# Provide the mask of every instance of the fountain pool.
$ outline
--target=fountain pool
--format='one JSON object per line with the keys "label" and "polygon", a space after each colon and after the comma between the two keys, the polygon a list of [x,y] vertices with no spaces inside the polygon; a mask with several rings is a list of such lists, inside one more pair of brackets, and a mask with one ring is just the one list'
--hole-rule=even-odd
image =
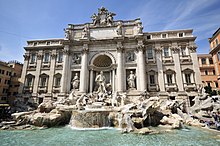
{"label": "fountain pool", "polygon": [[88,145],[97,146],[135,146],[133,145],[144,146],[148,145],[151,146],[168,146],[166,145],[175,146],[189,146],[187,145],[194,146],[215,146],[220,145],[220,138],[218,137],[219,133],[213,132],[208,131],[196,128],[190,128],[190,130],[174,130],[169,133],[158,134],[150,135],[139,135],[132,133],[125,134],[121,134],[119,130],[113,129],[88,130],[77,130],[73,129],[69,126],[57,128],[52,128],[41,130],[24,130],[4,131],[0,131],[0,139],[1,137],[0,144],[2,146],[9,146],[13,145],[20,146],[41,146],[45,145],[50,146],[90,146]]}

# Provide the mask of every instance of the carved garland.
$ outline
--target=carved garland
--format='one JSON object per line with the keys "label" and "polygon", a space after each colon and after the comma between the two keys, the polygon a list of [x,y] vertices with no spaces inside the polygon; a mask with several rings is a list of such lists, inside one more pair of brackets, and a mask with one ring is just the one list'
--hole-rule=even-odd
{"label": "carved garland", "polygon": [[51,54],[51,58],[54,59],[55,59],[57,55],[55,54]]}
{"label": "carved garland", "polygon": [[43,55],[41,54],[37,54],[37,59],[40,60],[42,59]]}
{"label": "carved garland", "polygon": [[172,47],[170,48],[173,52],[174,53],[179,53],[180,52],[180,48],[178,47]]}

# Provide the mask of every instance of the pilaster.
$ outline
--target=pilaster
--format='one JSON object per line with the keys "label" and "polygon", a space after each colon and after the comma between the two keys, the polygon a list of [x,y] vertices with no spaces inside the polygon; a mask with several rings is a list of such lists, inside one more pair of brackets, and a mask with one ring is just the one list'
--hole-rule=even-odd
{"label": "pilaster", "polygon": [[200,70],[199,69],[198,58],[196,52],[197,46],[193,44],[194,45],[192,45],[188,47],[190,51],[190,55],[192,59],[193,67],[193,69],[195,77],[195,82],[197,86],[200,85],[202,85],[201,76]]}
{"label": "pilaster", "polygon": [[179,56],[180,48],[176,46],[175,47],[171,47],[171,49],[173,52],[174,66],[176,74],[176,78],[177,78],[176,82],[178,86],[179,91],[182,92],[184,91],[182,76],[181,68],[180,63],[180,58]]}
{"label": "pilaster", "polygon": [[40,78],[39,78],[41,71],[41,67],[43,56],[43,52],[41,49],[37,55],[37,64],[36,69],[35,80],[33,86],[33,93],[36,95],[38,91],[39,82]]}
{"label": "pilaster", "polygon": [[48,93],[52,93],[53,85],[54,78],[55,68],[56,58],[57,54],[56,56],[56,50],[52,50],[51,58],[50,67],[49,81],[47,82],[49,83],[48,86]]}
{"label": "pilaster", "polygon": [[28,53],[23,56],[24,58],[24,62],[23,66],[22,71],[20,82],[20,84],[18,92],[20,94],[22,94],[23,88],[25,85],[25,79],[27,74],[27,70],[29,62],[30,57]]}

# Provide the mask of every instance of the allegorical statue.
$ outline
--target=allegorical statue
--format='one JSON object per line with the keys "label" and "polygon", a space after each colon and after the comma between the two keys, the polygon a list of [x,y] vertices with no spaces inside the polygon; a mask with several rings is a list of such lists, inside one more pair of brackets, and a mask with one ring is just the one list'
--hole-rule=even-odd
{"label": "allegorical statue", "polygon": [[64,29],[65,33],[65,39],[69,40],[70,38],[70,34],[71,36],[70,30],[66,29]]}
{"label": "allegorical statue", "polygon": [[75,73],[75,75],[73,79],[72,78],[72,83],[73,89],[78,89],[79,87],[79,81],[80,83],[78,73]]}
{"label": "allegorical statue", "polygon": [[122,35],[122,22],[118,22],[118,25],[116,29],[117,35]]}
{"label": "allegorical statue", "polygon": [[93,25],[101,24],[100,23],[100,17],[94,13],[91,17],[93,21]]}
{"label": "allegorical statue", "polygon": [[137,25],[137,33],[139,34],[143,34],[143,27],[141,22],[138,22]]}
{"label": "allegorical statue", "polygon": [[89,38],[89,28],[88,24],[86,25],[85,26],[82,32],[82,38]]}
{"label": "allegorical statue", "polygon": [[130,73],[127,79],[129,89],[130,88],[135,88],[135,81],[136,77],[133,72],[134,71],[130,71]]}
{"label": "allegorical statue", "polygon": [[98,86],[98,90],[97,93],[102,93],[103,94],[107,92],[106,89],[105,80],[106,82],[105,76],[104,76],[102,71],[99,72],[101,73],[97,75],[95,79],[95,83],[96,82]]}
{"label": "allegorical statue", "polygon": [[107,25],[112,25],[113,23],[113,16],[115,16],[115,14],[111,12],[110,11],[107,15],[106,22],[107,20]]}

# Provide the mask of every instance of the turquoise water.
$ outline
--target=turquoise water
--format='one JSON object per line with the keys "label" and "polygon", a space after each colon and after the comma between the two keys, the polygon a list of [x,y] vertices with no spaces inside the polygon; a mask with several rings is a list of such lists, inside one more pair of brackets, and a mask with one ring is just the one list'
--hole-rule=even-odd
{"label": "turquoise water", "polygon": [[200,129],[192,128],[189,130],[176,130],[172,132],[168,133],[159,134],[153,135],[144,135],[130,134],[132,133],[126,134],[121,134],[120,131],[114,129],[102,130],[89,130],[85,131],[74,130],[67,126],[68,127],[54,128],[47,129],[41,130],[26,130],[4,131],[0,131],[0,146],[220,146],[220,139],[217,140],[216,133],[211,132]]}

